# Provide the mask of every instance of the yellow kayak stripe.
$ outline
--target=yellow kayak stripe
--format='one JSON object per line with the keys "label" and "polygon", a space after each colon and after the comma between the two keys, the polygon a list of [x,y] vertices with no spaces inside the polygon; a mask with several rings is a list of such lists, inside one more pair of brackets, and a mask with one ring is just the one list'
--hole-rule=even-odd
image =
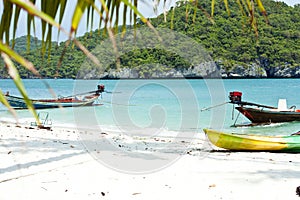
{"label": "yellow kayak stripe", "polygon": [[231,134],[225,133],[218,131],[206,129],[204,129],[204,131],[208,137],[211,143],[218,147],[231,150],[242,150],[263,151],[277,151],[286,149],[288,146],[284,138],[279,137],[257,136],[249,135],[235,134]]}

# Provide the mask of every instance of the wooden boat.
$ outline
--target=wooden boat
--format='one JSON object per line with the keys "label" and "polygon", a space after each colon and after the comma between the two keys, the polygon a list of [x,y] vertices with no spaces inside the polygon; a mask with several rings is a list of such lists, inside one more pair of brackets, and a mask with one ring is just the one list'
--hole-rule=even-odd
{"label": "wooden boat", "polygon": [[283,111],[278,109],[274,109],[256,108],[241,106],[240,106],[235,108],[236,109],[253,123],[274,123],[283,122],[300,121],[300,111],[298,110],[287,110]]}
{"label": "wooden boat", "polygon": [[214,130],[204,129],[204,131],[208,138],[211,143],[217,147],[229,150],[242,151],[266,151],[289,152],[300,152],[300,135],[282,136],[269,136],[255,135],[251,135],[232,133],[226,133]]}
{"label": "wooden boat", "polygon": [[[30,99],[35,109],[46,109],[50,108],[67,107],[92,106],[104,90],[104,85],[99,85],[97,90],[84,93],[72,96],[65,97],[61,97],[56,99]],[[16,109],[26,109],[27,107],[26,103],[24,99],[20,97],[12,96],[7,93],[5,96],[12,107]]]}
{"label": "wooden boat", "polygon": [[278,103],[278,107],[275,107],[248,102],[246,102],[241,100],[242,93],[241,92],[233,91],[235,92],[230,92],[229,99],[230,97],[230,103],[237,105],[239,106],[235,107],[236,111],[237,110],[247,118],[253,123],[274,123],[283,122],[300,121],[300,110],[296,109],[295,105],[287,109],[287,104],[285,99],[279,99]]}

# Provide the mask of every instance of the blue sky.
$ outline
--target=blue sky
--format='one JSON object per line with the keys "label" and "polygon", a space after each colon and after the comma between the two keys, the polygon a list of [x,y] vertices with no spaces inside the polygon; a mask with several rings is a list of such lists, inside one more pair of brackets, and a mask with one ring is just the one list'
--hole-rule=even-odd
{"label": "blue sky", "polygon": [[300,3],[299,0],[281,0],[291,6],[296,5],[294,4],[299,4]]}
{"label": "blue sky", "polygon": [[[161,2],[161,4],[158,9],[158,13],[154,13],[152,1],[146,0],[141,0],[139,6],[139,8],[143,15],[149,17],[153,17],[160,13],[164,10],[164,9]],[[72,3],[76,1],[73,0],[68,2],[68,8],[69,12],[65,14],[64,20],[62,25],[67,31],[70,30],[70,24],[72,16],[68,13],[72,13],[76,4]],[[17,31],[17,37],[22,36],[27,34],[27,30],[26,23],[23,22],[27,19],[25,13],[23,13],[20,18],[25,20],[20,20],[19,25]],[[77,37],[82,35],[87,31],[86,26],[86,18],[82,19],[77,33]],[[276,0],[279,1],[283,1],[289,5],[292,6],[300,3],[299,0]],[[41,30],[39,20],[36,20],[36,23],[37,37],[40,37],[39,30]],[[166,7],[167,9],[174,5],[175,4],[175,0],[169,0]],[[59,41],[67,40],[67,36],[62,33],[60,35]],[[98,22],[100,21],[95,20],[93,25],[94,29],[98,28]],[[57,39],[57,31],[54,31],[53,37],[52,39],[56,41]],[[0,1],[0,14],[2,14],[2,12],[3,4],[1,0]]]}

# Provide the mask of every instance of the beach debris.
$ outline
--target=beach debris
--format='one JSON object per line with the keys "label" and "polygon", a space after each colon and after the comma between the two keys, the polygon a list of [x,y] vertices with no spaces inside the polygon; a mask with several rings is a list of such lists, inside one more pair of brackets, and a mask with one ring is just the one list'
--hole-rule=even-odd
{"label": "beach debris", "polygon": [[24,127],[27,129],[35,129],[32,127]]}
{"label": "beach debris", "polygon": [[100,193],[102,194],[100,195],[105,196],[105,193],[103,192]]}
{"label": "beach debris", "polygon": [[134,195],[138,195],[142,193],[137,192],[135,193],[131,194]]}
{"label": "beach debris", "polygon": [[300,187],[299,185],[296,189],[296,196],[297,194],[300,198]]}
{"label": "beach debris", "polygon": [[11,154],[13,152],[11,151],[10,151],[6,154]]}
{"label": "beach debris", "polygon": [[216,187],[216,184],[213,184],[209,185],[209,189],[210,188]]}

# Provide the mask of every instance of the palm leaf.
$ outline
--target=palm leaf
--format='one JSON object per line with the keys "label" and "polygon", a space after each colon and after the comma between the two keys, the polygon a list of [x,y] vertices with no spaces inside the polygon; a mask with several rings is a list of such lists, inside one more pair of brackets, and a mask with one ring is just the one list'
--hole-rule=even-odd
{"label": "palm leaf", "polygon": [[213,18],[214,14],[215,2],[215,1],[216,0],[212,0],[211,3],[211,15]]}
{"label": "palm leaf", "polygon": [[[60,3],[61,3],[60,6],[60,11],[59,20],[59,24],[61,24],[63,19],[66,7],[67,1],[68,0],[61,0]],[[58,34],[57,38],[59,38],[60,33],[60,29],[58,29]]]}
{"label": "palm leaf", "polygon": [[196,0],[194,4],[195,6],[194,7],[193,20],[192,20],[194,24],[196,22],[197,12],[197,10],[198,0]]}
{"label": "palm leaf", "polygon": [[175,13],[175,9],[177,8],[174,7],[171,14],[170,28],[172,30],[174,29],[174,25]]}
{"label": "palm leaf", "polygon": [[[86,30],[88,30],[89,28],[89,24],[91,24],[90,29],[90,31],[91,33],[93,28],[94,12],[94,8],[90,6],[87,8],[87,17]],[[93,5],[95,4],[95,0],[90,0]]]}
{"label": "palm leaf", "polygon": [[3,94],[2,90],[0,88],[0,101],[3,105],[7,107],[14,117],[16,120],[18,124],[18,120],[17,115],[14,109],[12,108],[7,100]]}
{"label": "palm leaf", "polygon": [[228,15],[230,15],[230,11],[228,3],[228,0],[224,0],[224,2],[226,9],[228,13]]}
{"label": "palm leaf", "polygon": [[124,34],[126,30],[126,15],[127,17],[128,6],[125,5],[124,8],[123,14],[123,18],[122,33]]}
{"label": "palm leaf", "polygon": [[[31,51],[30,50],[30,42],[31,30],[31,26],[32,22],[34,24],[34,16],[32,14],[28,13],[27,18],[27,32],[28,30],[27,39],[27,52]],[[31,4],[33,5],[35,4],[35,0],[30,0]],[[35,24],[34,26],[33,24],[34,32],[34,36],[36,32],[35,29]]]}
{"label": "palm leaf", "polygon": [[17,27],[20,14],[21,8],[19,7],[15,7],[14,23],[13,30],[13,36],[12,45],[12,49],[14,48],[15,44],[15,40]]}
{"label": "palm leaf", "polygon": [[236,1],[243,16],[246,16],[246,13],[244,9],[244,3],[243,5],[244,0],[242,0],[242,3],[240,0],[236,0]]}
{"label": "palm leaf", "polygon": [[83,0],[78,0],[76,6],[72,19],[71,32],[70,30],[71,36],[77,29],[79,24],[84,12],[85,12],[85,10],[89,5],[89,3]]}
{"label": "palm leaf", "polygon": [[[57,12],[57,6],[60,5],[60,0],[56,0],[57,3],[54,5],[54,9],[45,8],[43,9],[45,10],[41,11],[35,6],[35,2],[34,0],[30,1],[16,0],[6,0],[25,10],[28,14],[29,18],[27,22],[28,35],[30,35],[30,30],[31,24],[33,21],[33,16],[35,16],[41,19],[45,22],[51,25],[51,27],[56,27],[61,31],[68,35],[68,32],[67,32],[61,27],[59,23],[57,23],[54,19],[54,17],[52,17],[48,14],[53,14],[51,15],[55,16]],[[49,7],[53,6],[53,1],[44,1],[46,0],[42,1],[42,7]],[[43,28],[43,22],[42,25],[42,33],[44,36],[45,32],[45,28]],[[47,10],[49,13],[43,12]],[[48,3],[44,5],[44,2],[46,2]]]}
{"label": "palm leaf", "polygon": [[[212,17],[200,4],[196,3],[194,3],[194,6],[198,8],[198,9],[202,11],[202,12],[211,22],[213,25],[215,23]],[[187,13],[186,15],[188,15]]]}
{"label": "palm leaf", "polygon": [[30,111],[31,111],[39,127],[41,124],[39,118],[33,106],[31,101],[28,97],[24,86],[20,77],[18,71],[14,65],[12,61],[9,57],[9,56],[4,53],[1,53],[1,55],[5,63],[9,74],[12,78],[16,86],[23,97],[29,110]]}
{"label": "palm leaf", "polygon": [[258,6],[258,8],[259,8],[261,13],[262,13],[265,18],[266,22],[269,23],[267,16],[267,13],[261,1],[262,0],[256,0],[256,2]]}
{"label": "palm leaf", "polygon": [[21,56],[19,55],[8,46],[4,44],[0,41],[0,52],[2,52],[8,55],[20,64],[26,68],[37,76],[40,77],[40,75],[38,71],[35,68],[33,64],[25,59]]}
{"label": "palm leaf", "polygon": [[9,40],[10,24],[11,20],[12,22],[13,5],[12,3],[8,1],[4,1],[3,4],[4,8],[3,13],[1,18],[0,31],[0,36],[2,41],[4,37],[7,44],[8,42],[9,44]]}

